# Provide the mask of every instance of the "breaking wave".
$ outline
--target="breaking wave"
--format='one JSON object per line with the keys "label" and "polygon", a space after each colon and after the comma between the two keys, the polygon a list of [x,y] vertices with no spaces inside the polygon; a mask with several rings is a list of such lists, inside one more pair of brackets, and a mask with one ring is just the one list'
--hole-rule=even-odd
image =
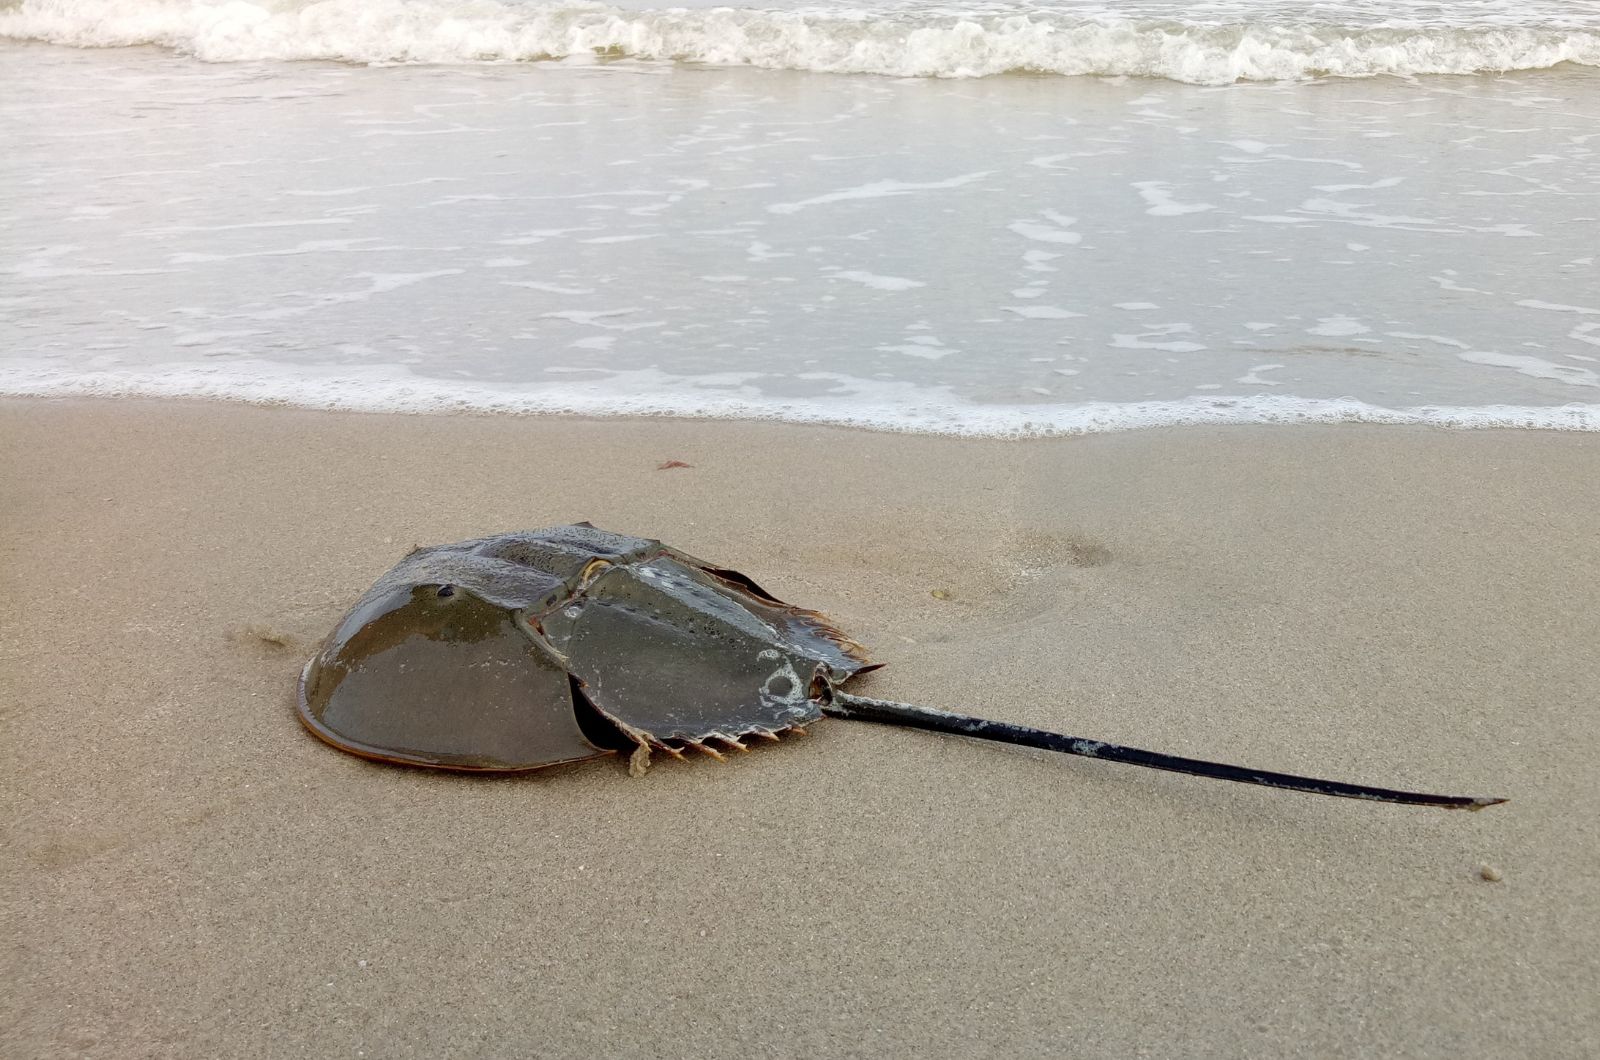
{"label": "breaking wave", "polygon": [[[1237,8],[1227,23],[1112,13],[1107,8],[1009,8],[982,4],[970,14],[948,6],[785,10],[734,8],[633,10],[593,3],[521,3],[505,0],[0,0],[0,36],[78,47],[162,46],[209,61],[327,60],[369,64],[631,59],[909,77],[977,77],[1007,73],[1154,77],[1199,84],[1383,75],[1471,74],[1548,68],[1563,63],[1600,67],[1600,17],[1587,18],[1591,4],[1570,5],[1584,20],[1535,24],[1347,20],[1348,24],[1306,21]],[[1317,5],[1317,16],[1328,19],[1331,7]]]}

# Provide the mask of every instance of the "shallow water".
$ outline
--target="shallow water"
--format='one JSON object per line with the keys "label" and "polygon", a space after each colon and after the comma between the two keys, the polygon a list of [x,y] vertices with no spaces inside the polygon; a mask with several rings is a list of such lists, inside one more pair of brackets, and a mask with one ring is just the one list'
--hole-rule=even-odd
{"label": "shallow water", "polygon": [[0,249],[1,392],[193,394],[361,408],[483,408],[765,416],[964,433],[1034,433],[1197,421],[1349,418],[1600,428],[1600,69],[1570,65],[1512,74],[1195,85],[1147,78],[1030,76],[899,79],[646,61],[376,67],[316,62],[207,62],[152,49],[87,50],[0,43],[6,90],[0,94]]}

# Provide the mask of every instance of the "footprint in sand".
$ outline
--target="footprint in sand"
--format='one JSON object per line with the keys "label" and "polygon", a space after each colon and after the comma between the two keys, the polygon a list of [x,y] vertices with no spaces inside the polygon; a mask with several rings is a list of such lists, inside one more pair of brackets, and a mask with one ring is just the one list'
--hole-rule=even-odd
{"label": "footprint in sand", "polygon": [[1019,531],[1014,536],[1009,551],[1018,571],[1023,574],[1041,574],[1050,568],[1065,565],[1080,568],[1103,566],[1113,561],[1113,552],[1100,542],[1086,536],[1069,534],[1058,534],[1039,531]]}

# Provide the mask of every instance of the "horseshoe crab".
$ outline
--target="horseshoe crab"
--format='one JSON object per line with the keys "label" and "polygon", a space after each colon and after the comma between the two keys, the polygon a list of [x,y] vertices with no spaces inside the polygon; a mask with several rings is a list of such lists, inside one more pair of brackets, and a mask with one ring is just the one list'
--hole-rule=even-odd
{"label": "horseshoe crab", "polygon": [[694,558],[654,540],[615,534],[581,523],[414,550],[378,580],[343,619],[302,672],[297,696],[299,717],[312,733],[339,749],[376,760],[462,771],[523,771],[625,753],[635,775],[645,772],[653,751],[680,757],[691,748],[719,758],[757,739],[774,741],[826,716],[895,724],[1203,776],[1325,795],[1475,810],[1504,799],[1431,795],[1322,780],[1179,757],[844,692],[841,684],[874,668],[864,649],[815,612],[783,603],[743,574]]}

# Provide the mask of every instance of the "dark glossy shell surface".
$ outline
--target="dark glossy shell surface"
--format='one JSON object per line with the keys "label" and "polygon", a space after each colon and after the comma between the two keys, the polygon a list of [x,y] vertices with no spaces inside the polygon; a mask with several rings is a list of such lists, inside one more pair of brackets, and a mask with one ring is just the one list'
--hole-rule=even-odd
{"label": "dark glossy shell surface", "polygon": [[771,738],[817,719],[833,685],[871,667],[862,649],[816,613],[784,604],[741,574],[705,563],[652,540],[619,535],[579,523],[416,550],[382,576],[348,613],[303,671],[297,700],[301,719],[315,734],[336,746],[367,757],[442,768],[485,771],[526,770],[625,751],[641,766],[651,749],[677,754],[689,746],[716,753],[755,737]]}

